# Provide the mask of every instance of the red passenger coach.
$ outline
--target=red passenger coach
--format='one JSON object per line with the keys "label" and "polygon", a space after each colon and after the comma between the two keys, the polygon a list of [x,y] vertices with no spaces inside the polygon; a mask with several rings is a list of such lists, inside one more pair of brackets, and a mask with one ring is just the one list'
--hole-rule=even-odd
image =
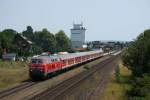
{"label": "red passenger coach", "polygon": [[74,53],[55,55],[45,56],[33,57],[31,60],[31,64],[30,62],[29,69],[30,77],[36,79],[34,78],[38,79],[46,77],[47,75],[64,69],[67,68],[72,67],[72,66],[86,62],[100,57],[103,56],[103,52],[99,50],[97,51],[92,51],[86,52]]}

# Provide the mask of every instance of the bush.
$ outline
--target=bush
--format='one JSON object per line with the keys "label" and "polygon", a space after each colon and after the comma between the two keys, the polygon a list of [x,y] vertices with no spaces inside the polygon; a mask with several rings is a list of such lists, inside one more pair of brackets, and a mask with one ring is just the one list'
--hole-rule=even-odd
{"label": "bush", "polygon": [[150,52],[150,30],[147,30],[145,31],[139,35],[135,41],[134,41],[130,47],[126,49],[122,57],[123,59],[124,64],[130,69],[131,69],[132,72],[134,76],[141,76],[145,73],[149,73],[150,71],[150,54],[149,56]]}
{"label": "bush", "polygon": [[122,56],[124,64],[132,71],[132,76],[133,74],[131,85],[134,86],[130,89],[132,90],[127,91],[127,95],[129,96],[129,100],[150,100],[150,29],[149,29],[140,34],[137,38],[132,44],[129,48],[126,49]]}
{"label": "bush", "polygon": [[[150,74],[144,74],[143,76],[139,78],[139,77],[134,79],[132,82],[132,86],[133,86],[131,90],[127,92],[127,93],[130,99],[131,98],[142,98],[140,100],[143,98],[150,98]],[[139,99],[134,99],[137,100]]]}

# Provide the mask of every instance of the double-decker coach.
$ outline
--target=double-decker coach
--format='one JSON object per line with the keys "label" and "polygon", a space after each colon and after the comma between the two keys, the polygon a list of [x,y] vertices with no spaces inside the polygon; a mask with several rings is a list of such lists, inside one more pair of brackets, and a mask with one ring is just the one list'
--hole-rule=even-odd
{"label": "double-decker coach", "polygon": [[75,65],[89,61],[97,58],[103,56],[103,52],[99,50],[95,51],[82,52],[74,53],[64,54],[56,55],[44,56],[34,57],[32,58],[29,66],[29,73],[31,78],[43,78],[47,76],[47,75],[61,70],[67,68],[71,67]]}

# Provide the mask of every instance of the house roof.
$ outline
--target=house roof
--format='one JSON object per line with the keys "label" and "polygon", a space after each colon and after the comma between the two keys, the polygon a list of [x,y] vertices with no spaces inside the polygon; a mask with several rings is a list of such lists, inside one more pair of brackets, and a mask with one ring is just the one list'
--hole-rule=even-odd
{"label": "house roof", "polygon": [[28,38],[22,35],[23,34],[18,34],[21,38],[25,40],[28,44],[33,44],[33,42],[27,39]]}

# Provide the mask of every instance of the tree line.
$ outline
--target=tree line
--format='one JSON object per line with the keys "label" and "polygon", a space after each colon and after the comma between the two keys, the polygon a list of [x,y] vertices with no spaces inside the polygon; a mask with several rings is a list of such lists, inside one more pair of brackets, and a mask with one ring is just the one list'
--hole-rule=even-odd
{"label": "tree line", "polygon": [[[39,54],[43,52],[49,52],[54,53],[62,51],[67,51],[72,52],[71,46],[71,42],[69,38],[67,36],[63,30],[61,30],[55,34],[54,34],[50,32],[45,28],[40,31],[34,31],[32,27],[31,26],[27,26],[27,29],[24,31],[20,33],[19,34],[16,30],[10,29],[6,29],[0,32],[0,56],[2,56],[3,51],[6,50],[6,52],[11,53],[16,53],[20,55],[21,56],[27,56],[35,54]],[[15,38],[17,34],[22,35],[25,37],[30,41],[32,41],[32,47],[31,49],[26,51],[21,49],[21,45],[18,45],[16,38]]]}
{"label": "tree line", "polygon": [[132,86],[131,90],[128,91],[127,94],[128,95],[130,100],[149,100],[150,98],[150,29],[146,30],[137,37],[132,43],[124,52],[123,57],[123,61],[126,66],[132,71],[132,75],[131,82]]}

